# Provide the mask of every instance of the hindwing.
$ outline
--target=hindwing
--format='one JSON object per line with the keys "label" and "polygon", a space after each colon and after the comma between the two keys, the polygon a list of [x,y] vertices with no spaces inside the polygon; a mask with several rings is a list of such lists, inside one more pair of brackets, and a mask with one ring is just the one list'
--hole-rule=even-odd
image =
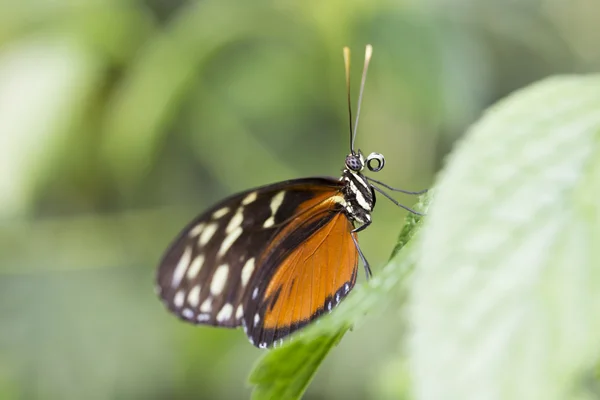
{"label": "hindwing", "polygon": [[327,311],[331,311],[349,292],[355,285],[357,273],[358,253],[352,238],[353,225],[340,210],[341,205],[322,204],[319,209],[299,221],[297,226],[289,226],[276,234],[270,245],[260,258],[260,269],[250,282],[250,290],[246,292],[244,304],[248,305],[243,318],[244,328],[252,343],[262,348],[277,344],[284,337],[309,323]]}

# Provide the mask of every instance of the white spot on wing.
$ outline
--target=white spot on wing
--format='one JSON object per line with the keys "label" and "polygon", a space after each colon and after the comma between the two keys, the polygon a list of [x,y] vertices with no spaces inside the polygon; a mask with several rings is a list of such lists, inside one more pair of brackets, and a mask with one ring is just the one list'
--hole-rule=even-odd
{"label": "white spot on wing", "polygon": [[226,233],[228,234],[240,227],[243,221],[243,207],[240,207],[231,219],[226,228]]}
{"label": "white spot on wing", "polygon": [[210,318],[211,317],[207,314],[199,314],[196,319],[197,319],[198,322],[208,321]]}
{"label": "white spot on wing", "polygon": [[253,272],[255,267],[255,258],[251,258],[246,261],[246,262],[242,270],[241,277],[241,285],[245,287]]}
{"label": "white spot on wing", "polygon": [[254,317],[254,326],[258,326],[257,325],[260,321],[260,317],[258,313],[256,313]]}
{"label": "white spot on wing", "polygon": [[218,252],[218,256],[222,256],[231,246],[239,237],[242,233],[243,232],[242,228],[238,226],[238,227],[234,229],[231,233],[229,233],[223,241]]}
{"label": "white spot on wing", "polygon": [[200,223],[195,226],[195,227],[191,229],[188,235],[191,239],[192,238],[200,234],[204,228],[205,224],[204,223]]}
{"label": "white spot on wing", "polygon": [[218,322],[223,322],[229,319],[231,316],[233,312],[233,307],[231,304],[227,303],[222,307],[216,318]]}
{"label": "white spot on wing", "polygon": [[281,191],[275,195],[272,199],[270,203],[271,215],[265,222],[262,226],[266,228],[271,226],[274,225],[275,220],[274,219],[277,211],[283,202],[284,197],[285,195],[285,191]]}
{"label": "white spot on wing", "polygon": [[187,308],[186,308],[182,310],[181,315],[187,319],[192,319],[194,315],[194,313],[191,309]]}
{"label": "white spot on wing", "polygon": [[243,316],[243,305],[241,304],[237,307],[235,316],[237,320],[241,319]]}
{"label": "white spot on wing", "polygon": [[200,236],[198,242],[199,246],[203,246],[208,243],[213,236],[219,226],[215,223],[211,223],[205,227]]}
{"label": "white spot on wing", "polygon": [[175,295],[173,299],[173,304],[176,306],[174,307],[180,308],[183,306],[185,298],[185,291],[183,290],[179,290]]}
{"label": "white spot on wing", "polygon": [[182,255],[173,273],[172,280],[172,287],[177,287],[180,283],[191,260],[192,250],[191,246],[187,246]]}
{"label": "white spot on wing", "polygon": [[224,207],[216,211],[212,214],[212,218],[214,219],[218,219],[222,217],[227,214],[230,210],[229,207]]}
{"label": "white spot on wing", "polygon": [[201,286],[199,285],[195,285],[189,292],[187,298],[187,302],[194,308],[198,306],[199,304],[200,298],[200,294]]}
{"label": "white spot on wing", "polygon": [[227,281],[228,274],[229,272],[229,268],[227,264],[222,264],[224,265],[219,266],[215,272],[213,276],[212,281],[210,286],[210,290],[213,295],[219,295],[224,288]]}
{"label": "white spot on wing", "polygon": [[252,298],[253,300],[257,298],[258,294],[258,289],[259,291],[258,287],[256,287],[253,292],[252,294]]}
{"label": "white spot on wing", "polygon": [[270,227],[274,225],[274,216],[271,216],[264,222],[263,227],[266,228]]}
{"label": "white spot on wing", "polygon": [[200,308],[200,311],[203,312],[211,312],[212,308],[212,298],[210,297],[208,297],[202,304]]}
{"label": "white spot on wing", "polygon": [[204,255],[200,254],[200,255],[196,256],[190,265],[186,275],[188,280],[192,280],[196,278],[199,272],[203,265],[204,261]]}
{"label": "white spot on wing", "polygon": [[255,201],[257,197],[257,193],[255,192],[253,192],[249,194],[242,200],[241,204],[243,205],[247,205]]}

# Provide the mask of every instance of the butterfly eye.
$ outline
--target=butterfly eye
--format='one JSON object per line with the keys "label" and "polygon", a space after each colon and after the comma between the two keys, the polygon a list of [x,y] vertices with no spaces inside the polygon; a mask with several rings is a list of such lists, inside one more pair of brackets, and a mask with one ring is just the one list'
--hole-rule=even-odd
{"label": "butterfly eye", "polygon": [[350,154],[346,157],[345,164],[349,170],[357,172],[361,171],[364,167],[364,163],[362,159],[356,155]]}
{"label": "butterfly eye", "polygon": [[373,172],[377,172],[384,168],[385,163],[385,159],[383,155],[382,154],[373,152],[367,158],[366,163],[369,170]]}

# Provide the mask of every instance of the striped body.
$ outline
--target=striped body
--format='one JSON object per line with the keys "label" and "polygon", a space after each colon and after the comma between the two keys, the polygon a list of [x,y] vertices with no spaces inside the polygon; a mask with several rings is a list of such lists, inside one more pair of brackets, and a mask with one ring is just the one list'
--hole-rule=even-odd
{"label": "striped body", "polygon": [[355,221],[361,224],[369,224],[371,221],[371,213],[374,208],[376,200],[375,193],[372,187],[364,176],[359,172],[355,172],[346,168],[343,172],[341,179],[344,185],[342,191],[346,204],[345,203],[346,214],[350,220]]}

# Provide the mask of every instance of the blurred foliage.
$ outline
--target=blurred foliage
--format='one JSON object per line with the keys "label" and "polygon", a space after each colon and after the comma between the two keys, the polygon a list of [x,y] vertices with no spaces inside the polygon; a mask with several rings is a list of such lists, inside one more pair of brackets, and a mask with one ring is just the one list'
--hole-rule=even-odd
{"label": "blurred foliage", "polygon": [[[347,150],[347,121],[341,47],[349,44],[354,50],[354,65],[360,65],[363,45],[373,43],[374,56],[367,84],[357,143],[365,152],[380,151],[387,156],[386,168],[376,177],[391,185],[411,189],[426,188],[454,142],[490,103],[529,83],[555,73],[597,71],[600,64],[599,32],[600,4],[592,0],[495,2],[482,0],[368,1],[292,1],[65,0],[0,1],[0,301],[0,398],[5,399],[132,399],[247,398],[246,375],[259,354],[238,331],[197,328],[183,324],[165,312],[152,291],[154,269],[164,247],[188,220],[224,195],[256,185],[302,176],[338,174]],[[378,398],[393,386],[383,381],[390,364],[406,368],[391,358],[405,324],[394,306],[366,318],[327,358],[306,395],[307,399]],[[394,246],[404,213],[382,199],[377,204],[373,226],[360,236],[376,274]]]}
{"label": "blurred foliage", "polygon": [[[592,399],[598,396],[592,377],[600,358],[600,276],[598,268],[600,253],[600,74],[584,76],[564,76],[548,79],[513,94],[490,109],[469,131],[464,140],[453,152],[436,185],[436,195],[420,234],[409,300],[410,339],[405,344],[411,363],[411,382],[416,399],[475,399],[494,398],[527,399]],[[465,197],[457,197],[455,193],[470,193]]]}

